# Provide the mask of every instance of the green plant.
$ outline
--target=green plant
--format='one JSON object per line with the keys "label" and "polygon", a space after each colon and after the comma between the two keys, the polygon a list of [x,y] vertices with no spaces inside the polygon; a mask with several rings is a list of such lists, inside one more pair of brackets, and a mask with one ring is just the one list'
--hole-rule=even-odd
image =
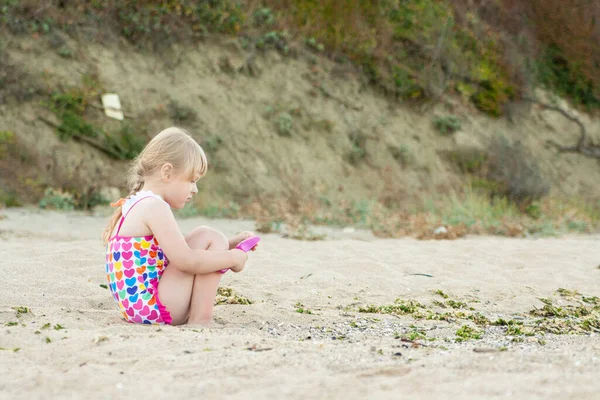
{"label": "green plant", "polygon": [[314,37],[310,37],[305,40],[306,45],[311,49],[320,53],[324,52],[325,48],[323,44],[318,42]]}
{"label": "green plant", "polygon": [[534,219],[538,219],[541,218],[542,214],[541,208],[539,203],[533,203],[528,205],[527,205],[525,209],[525,213],[530,217]]}
{"label": "green plant", "polygon": [[120,130],[115,133],[110,134],[106,132],[103,132],[105,144],[111,151],[114,157],[125,160],[130,160],[136,157],[143,149],[146,143],[143,135],[135,131],[134,125],[125,122],[121,124]]}
{"label": "green plant", "polygon": [[29,313],[32,311],[27,307],[22,306],[18,306],[16,307],[12,307],[17,313],[18,315],[23,314]]}
{"label": "green plant", "polygon": [[486,326],[490,325],[490,320],[484,315],[480,313],[473,313],[472,315],[467,318],[477,325],[482,326]]}
{"label": "green plant", "polygon": [[464,309],[468,308],[468,305],[466,303],[458,301],[453,300],[449,299],[451,300],[447,300],[446,303],[449,307],[456,309]]}
{"label": "green plant", "polygon": [[[596,296],[586,297],[587,296],[582,296],[582,301],[585,303],[600,307],[600,298]],[[580,294],[576,291],[574,291],[575,294],[573,295],[578,295]]]}
{"label": "green plant", "polygon": [[74,197],[71,193],[65,192],[59,189],[48,188],[44,193],[44,197],[42,199],[39,203],[39,208],[45,208],[61,210],[74,210],[76,205]]}
{"label": "green plant", "polygon": [[418,340],[422,340],[426,339],[426,334],[424,331],[413,325],[411,325],[411,331],[407,334],[402,337],[404,338],[413,341]]}
{"label": "green plant", "polygon": [[396,299],[393,304],[381,306],[370,305],[365,307],[359,307],[358,311],[362,313],[370,313],[393,314],[399,315],[414,314],[420,312],[420,309],[425,309],[425,306],[418,302],[413,300]]}
{"label": "green plant", "polygon": [[253,17],[255,25],[260,26],[271,26],[275,24],[276,20],[274,15],[270,8],[260,8],[254,12]]}
{"label": "green plant", "polygon": [[221,136],[215,135],[217,136],[212,136],[206,139],[202,142],[202,146],[207,152],[212,154],[216,153],[223,142],[223,138]]}
{"label": "green plant", "polygon": [[582,334],[600,331],[600,308],[596,297],[586,297],[581,295],[576,291],[570,291],[563,289],[556,290],[560,295],[569,299],[569,303],[577,303],[560,306],[554,305],[552,299],[542,298],[538,299],[543,303],[543,308],[535,308],[529,312],[533,316],[538,318],[533,328],[533,332],[529,331],[525,333],[529,335],[534,332],[560,334]]}
{"label": "green plant", "polygon": [[206,153],[209,168],[214,168],[215,171],[227,171],[227,164],[221,161],[217,155],[217,153],[224,141],[222,137],[217,135],[215,135],[207,138],[202,141],[201,144]]}
{"label": "green plant", "polygon": [[195,110],[188,106],[179,104],[176,100],[170,101],[168,106],[170,118],[177,124],[186,123],[191,123],[197,120],[197,114]]}
{"label": "green plant", "polygon": [[500,318],[493,322],[492,321],[492,325],[499,326],[521,325],[524,323],[517,321],[510,319],[512,320],[508,320],[508,321],[501,318]]}
{"label": "green plant", "polygon": [[357,165],[367,157],[366,144],[367,138],[361,131],[355,130],[348,135],[351,145],[351,150],[347,153],[346,158],[349,163],[353,165]]}
{"label": "green plant", "polygon": [[413,161],[413,157],[411,157],[410,149],[407,145],[403,144],[400,146],[388,146],[388,150],[394,159],[403,166],[405,166],[409,164]]}
{"label": "green plant", "polygon": [[289,48],[287,42],[289,36],[287,32],[283,31],[269,31],[263,35],[256,41],[255,46],[257,49],[264,50],[271,48],[275,48],[279,51],[284,54],[289,54]]}
{"label": "green plant", "polygon": [[7,154],[14,146],[16,142],[16,138],[14,132],[10,131],[0,131],[0,159],[5,158]]}
{"label": "green plant", "polygon": [[516,336],[523,335],[523,332],[519,326],[515,325],[508,325],[505,334],[511,336]]}
{"label": "green plant", "polygon": [[76,197],[76,207],[79,209],[88,210],[92,209],[97,206],[107,205],[110,204],[110,201],[102,196],[102,194],[96,190],[91,190],[86,193],[82,194],[78,194]]}
{"label": "green plant", "polygon": [[22,206],[22,202],[18,195],[14,190],[8,189],[0,188],[0,205],[4,205],[6,207],[18,207]]}
{"label": "green plant", "polygon": [[51,96],[50,103],[50,108],[57,116],[60,121],[60,124],[57,129],[58,135],[61,140],[65,141],[74,137],[83,136],[94,138],[98,137],[98,130],[92,125],[86,122],[83,116],[86,109],[86,100],[83,92],[78,89],[72,89],[66,92],[56,92]]}
{"label": "green plant", "polygon": [[238,2],[218,1],[191,2],[187,0],[172,0],[168,1],[160,1],[101,3],[97,2],[94,8],[94,15],[110,22],[119,29],[120,33],[133,43],[137,44],[149,42],[155,45],[172,40],[184,40],[199,33],[214,32],[236,34],[246,18]]}
{"label": "green plant", "polygon": [[250,305],[254,303],[253,301],[243,296],[237,295],[232,288],[226,287],[219,287],[217,290],[217,294],[214,301],[215,305],[224,304]]}
{"label": "green plant", "polygon": [[355,165],[359,164],[361,160],[363,160],[366,156],[366,150],[363,148],[354,144],[353,144],[350,151],[347,154],[347,158],[350,163],[354,165]]}
{"label": "green plant", "polygon": [[61,57],[66,58],[72,58],[73,54],[73,52],[68,46],[64,45],[58,49],[58,53]]}
{"label": "green plant", "polygon": [[395,87],[395,91],[398,96],[404,99],[411,100],[417,99],[425,96],[424,91],[420,84],[405,68],[397,66],[393,66],[393,80]]}
{"label": "green plant", "polygon": [[483,171],[489,158],[489,154],[485,151],[474,148],[461,148],[447,153],[448,159],[459,168],[460,171],[464,173],[475,174]]}
{"label": "green plant", "polygon": [[295,306],[296,308],[296,312],[302,314],[313,314],[313,312],[305,307],[304,305],[299,302],[297,302]]}
{"label": "green plant", "polygon": [[281,112],[277,117],[275,122],[276,124],[277,132],[282,136],[290,136],[292,130],[294,126],[294,122],[293,118],[289,113],[285,112]]}
{"label": "green plant", "polygon": [[450,135],[456,132],[461,129],[461,123],[459,117],[452,115],[444,116],[436,117],[433,122],[434,126],[441,134],[446,135]]}
{"label": "green plant", "polygon": [[481,339],[483,332],[475,328],[473,328],[467,325],[464,325],[456,331],[456,337],[455,341],[457,342],[461,342],[473,339]]}
{"label": "green plant", "polygon": [[552,89],[560,95],[573,99],[575,103],[580,104],[589,108],[596,108],[600,107],[600,92],[594,83],[582,70],[579,65],[568,58],[563,50],[553,44],[548,46],[537,61],[536,66],[536,71],[538,79],[542,84]]}
{"label": "green plant", "polygon": [[471,100],[478,109],[492,116],[498,117],[504,114],[504,105],[515,96],[515,89],[513,85],[508,82],[507,78],[501,75],[497,71],[497,66],[486,63],[482,70],[486,71],[480,79],[478,90],[471,96]]}
{"label": "green plant", "polygon": [[100,127],[95,126],[86,120],[85,115],[88,104],[101,90],[101,85],[94,76],[84,75],[82,88],[72,88],[64,92],[56,92],[51,95],[48,106],[56,115],[60,122],[57,128],[57,134],[61,140],[66,141],[72,138],[84,139],[95,147],[103,151],[113,158],[118,159],[133,159],[143,149],[145,142],[143,135],[136,132],[133,125],[127,122],[122,122],[119,130],[113,133],[107,132]]}

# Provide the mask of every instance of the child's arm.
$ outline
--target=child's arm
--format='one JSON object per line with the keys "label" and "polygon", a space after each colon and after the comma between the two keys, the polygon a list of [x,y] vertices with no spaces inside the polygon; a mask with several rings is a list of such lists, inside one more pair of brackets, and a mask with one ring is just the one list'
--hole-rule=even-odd
{"label": "child's arm", "polygon": [[236,272],[243,269],[247,256],[242,250],[210,251],[190,248],[178,226],[170,207],[165,203],[158,200],[150,199],[145,203],[144,222],[152,232],[164,252],[174,266],[183,272],[191,274],[204,274],[218,271],[229,268]]}

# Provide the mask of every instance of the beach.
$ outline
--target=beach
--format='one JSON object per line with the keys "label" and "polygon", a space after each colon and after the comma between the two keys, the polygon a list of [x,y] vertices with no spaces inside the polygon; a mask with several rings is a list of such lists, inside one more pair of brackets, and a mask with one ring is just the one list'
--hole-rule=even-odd
{"label": "beach", "polygon": [[[543,308],[540,298],[551,299],[558,308],[600,295],[599,235],[522,239],[482,236],[454,240],[378,239],[364,231],[331,229],[327,241],[298,241],[267,233],[243,272],[224,274],[221,286],[234,292],[215,307],[215,326],[143,326],[124,323],[106,285],[103,247],[99,239],[107,219],[101,215],[22,208],[1,210],[0,231],[0,399],[38,399],[71,398],[102,399],[131,397],[182,398],[197,395],[210,399],[393,399],[404,398],[427,399],[596,399],[600,390],[600,334],[594,329],[559,335],[535,330],[530,334],[507,334],[507,326],[476,324],[475,314],[491,320],[517,321],[525,327],[540,322],[530,311]],[[197,217],[179,220],[184,234],[199,225],[210,225],[228,235],[255,228],[253,221],[213,220]],[[421,312],[454,313],[449,321],[423,318],[414,312],[385,314],[378,306],[410,303]],[[465,325],[482,332],[482,337],[463,340],[455,333]]]}

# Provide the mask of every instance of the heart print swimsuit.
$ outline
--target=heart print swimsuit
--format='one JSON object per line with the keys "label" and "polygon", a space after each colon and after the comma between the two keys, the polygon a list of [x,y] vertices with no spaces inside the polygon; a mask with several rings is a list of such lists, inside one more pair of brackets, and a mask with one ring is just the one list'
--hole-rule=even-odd
{"label": "heart print swimsuit", "polygon": [[140,201],[149,198],[163,199],[150,191],[141,191],[127,198],[122,207],[122,215],[115,236],[111,237],[107,245],[106,254],[106,274],[110,290],[125,320],[131,323],[156,324],[171,324],[172,320],[169,311],[161,304],[158,294],[158,284],[161,277],[168,264],[168,260],[156,239],[153,235],[135,237],[119,235],[122,224],[130,211]]}

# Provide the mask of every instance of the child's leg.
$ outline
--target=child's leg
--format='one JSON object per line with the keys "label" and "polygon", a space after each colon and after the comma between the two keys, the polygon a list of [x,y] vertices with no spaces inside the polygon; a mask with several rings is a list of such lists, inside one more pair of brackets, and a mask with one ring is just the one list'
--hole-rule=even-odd
{"label": "child's leg", "polygon": [[[195,275],[194,280],[191,298],[188,324],[207,324],[212,322],[214,301],[221,277],[221,272],[217,272],[200,275]],[[220,232],[211,228],[197,228],[199,232],[193,231],[187,239],[191,248],[202,248],[206,239],[209,238],[210,242],[208,249],[213,250],[222,251],[229,250],[229,240]]]}
{"label": "child's leg", "polygon": [[[189,319],[190,323],[210,322],[212,318],[212,309],[221,274],[218,272],[202,275],[187,274],[178,270],[172,262],[166,269],[160,280],[158,294],[161,302],[171,314],[173,325],[183,324]],[[229,242],[223,234],[209,227],[198,227],[185,237],[189,246],[195,249],[218,250],[228,250]]]}

